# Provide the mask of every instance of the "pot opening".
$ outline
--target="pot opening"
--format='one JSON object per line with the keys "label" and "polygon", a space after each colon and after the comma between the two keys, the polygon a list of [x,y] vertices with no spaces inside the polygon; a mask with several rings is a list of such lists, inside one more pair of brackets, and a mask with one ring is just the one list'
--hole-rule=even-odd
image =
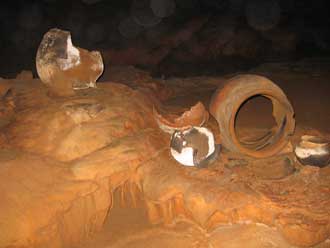
{"label": "pot opening", "polygon": [[259,94],[251,97],[244,101],[240,106],[235,116],[235,130],[236,136],[241,146],[247,149],[258,151],[276,142],[280,137],[282,132],[285,125],[285,119],[284,117],[279,127],[273,113],[273,101],[269,98],[265,96]]}

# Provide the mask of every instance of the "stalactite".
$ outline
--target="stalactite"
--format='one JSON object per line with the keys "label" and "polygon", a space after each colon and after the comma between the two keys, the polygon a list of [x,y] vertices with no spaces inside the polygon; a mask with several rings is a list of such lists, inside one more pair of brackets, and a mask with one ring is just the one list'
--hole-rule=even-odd
{"label": "stalactite", "polygon": [[171,200],[161,203],[160,204],[161,214],[163,219],[163,223],[166,225],[171,224],[171,223],[173,219],[173,212]]}
{"label": "stalactite", "polygon": [[130,181],[128,181],[129,189],[129,193],[131,202],[131,206],[135,208],[137,208],[139,204],[139,199],[141,198],[140,195],[139,189],[137,188],[136,184]]}
{"label": "stalactite", "polygon": [[181,195],[172,198],[166,201],[162,202],[158,202],[156,203],[149,200],[145,200],[145,202],[149,219],[149,221],[153,224],[163,223],[163,224],[167,225],[171,225],[175,223],[176,219],[182,219],[193,220],[192,215],[189,211],[186,210],[184,204],[183,199]]}
{"label": "stalactite", "polygon": [[179,196],[174,197],[174,207],[175,215],[179,217],[187,217],[191,215],[186,211],[184,204],[183,198],[180,194]]}
{"label": "stalactite", "polygon": [[151,224],[157,224],[161,222],[161,214],[157,205],[150,201],[146,200],[145,204],[146,203],[148,218]]}
{"label": "stalactite", "polygon": [[118,187],[119,199],[119,203],[121,207],[126,208],[124,207],[135,208],[141,207],[146,210],[149,222],[152,224],[158,224],[171,225],[175,223],[176,219],[182,219],[193,220],[192,214],[187,211],[184,204],[183,195],[177,195],[165,201],[161,202],[156,202],[146,198],[145,197],[142,190],[142,185],[140,181],[136,178],[131,178],[122,184]]}
{"label": "stalactite", "polygon": [[122,208],[125,207],[126,207],[125,192],[125,187],[126,183],[124,183],[120,186],[119,187],[120,197],[120,201],[119,203]]}

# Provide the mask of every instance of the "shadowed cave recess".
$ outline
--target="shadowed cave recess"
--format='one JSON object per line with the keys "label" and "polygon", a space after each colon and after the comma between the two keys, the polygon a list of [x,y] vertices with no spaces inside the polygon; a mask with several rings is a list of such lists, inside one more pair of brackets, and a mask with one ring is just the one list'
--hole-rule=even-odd
{"label": "shadowed cave recess", "polygon": [[301,247],[330,248],[330,34],[329,1],[321,0],[112,0],[5,0],[0,3],[0,144],[0,248],[80,248],[159,247],[290,248]]}

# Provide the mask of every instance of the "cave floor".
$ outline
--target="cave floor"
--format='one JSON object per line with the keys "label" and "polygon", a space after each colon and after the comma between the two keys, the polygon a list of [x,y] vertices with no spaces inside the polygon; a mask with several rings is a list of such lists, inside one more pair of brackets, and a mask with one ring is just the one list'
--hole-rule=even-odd
{"label": "cave floor", "polygon": [[[153,79],[146,73],[130,68],[121,68],[115,73],[106,75],[97,90],[84,91],[73,97],[65,98],[51,98],[38,80],[21,76],[0,83],[12,88],[11,104],[7,104],[1,113],[0,154],[0,192],[3,197],[0,209],[0,241],[0,247],[78,247],[82,248],[131,247],[313,247],[321,248],[330,247],[330,167],[321,168],[300,165],[290,151],[267,159],[253,159],[223,151],[218,160],[205,169],[182,167],[170,158],[168,148],[169,136],[160,131],[153,118],[152,112],[153,98],[162,99],[162,104],[173,109],[184,109],[201,100],[206,106],[219,81],[233,76]],[[294,108],[297,127],[291,142],[294,146],[302,134],[312,134],[330,137],[330,83],[330,61],[323,59],[308,59],[297,62],[265,64],[245,73],[254,73],[266,76],[279,85],[287,95]],[[239,118],[243,134],[270,126],[272,121],[268,102],[260,98],[249,102]],[[213,118],[206,124],[219,139],[217,124]]]}
{"label": "cave floor", "polygon": [[[181,218],[169,225],[152,225],[146,221],[147,215],[145,208],[141,207],[133,208],[119,204],[115,204],[107,219],[103,230],[79,248],[133,247],[224,247],[228,248],[243,247],[298,247],[287,242],[273,227],[260,223],[254,223],[250,222],[226,225],[221,226],[211,232],[207,232],[196,223]],[[330,104],[330,60],[304,60],[297,63],[272,63],[266,64],[244,73],[253,73],[266,76],[278,84],[286,94],[294,107],[297,127],[294,142],[297,142],[299,135],[307,133],[316,135],[320,134],[329,135],[330,131],[330,112],[329,108]],[[176,95],[168,99],[164,104],[168,106],[191,106],[198,101],[202,101],[206,107],[217,85],[217,79],[211,77],[206,79],[198,77],[183,79],[171,79],[166,83],[177,90]],[[240,125],[248,130],[252,130],[256,127],[268,127],[271,123],[271,107],[268,101],[258,98],[246,105],[246,109],[240,114]],[[283,176],[284,171],[263,167],[261,170],[257,169],[260,177],[272,177]],[[330,239],[326,240],[312,247],[319,248],[330,247]],[[181,80],[181,89],[175,86]],[[203,85],[203,81],[208,83],[202,87],[198,85]],[[276,161],[272,166],[277,166]],[[267,169],[270,171],[260,171]],[[229,75],[225,78],[233,76]]]}

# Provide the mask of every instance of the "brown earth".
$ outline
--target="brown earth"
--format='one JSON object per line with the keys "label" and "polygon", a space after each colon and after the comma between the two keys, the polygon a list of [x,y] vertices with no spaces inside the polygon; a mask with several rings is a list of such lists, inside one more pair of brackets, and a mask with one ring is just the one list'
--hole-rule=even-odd
{"label": "brown earth", "polygon": [[[330,167],[320,168],[299,165],[290,150],[269,159],[252,159],[223,150],[218,160],[206,169],[182,167],[169,154],[169,136],[161,132],[153,119],[152,106],[161,104],[183,110],[200,100],[207,104],[218,83],[231,75],[222,78],[208,77],[160,80],[153,79],[147,73],[122,69],[120,76],[106,74],[108,82],[99,83],[97,89],[82,90],[70,97],[51,97],[39,80],[22,75],[16,79],[0,81],[1,110],[0,115],[0,197],[0,247],[208,247],[330,247]],[[297,129],[291,142],[294,146],[302,134],[317,134],[329,137],[330,129],[329,96],[330,60],[305,60],[300,62],[266,64],[251,71],[271,78],[284,90],[294,107],[296,114]],[[248,103],[240,114],[240,128],[243,134],[256,132],[272,124],[268,102],[259,98]],[[206,125],[214,131],[219,142],[218,125],[213,118]]]}

